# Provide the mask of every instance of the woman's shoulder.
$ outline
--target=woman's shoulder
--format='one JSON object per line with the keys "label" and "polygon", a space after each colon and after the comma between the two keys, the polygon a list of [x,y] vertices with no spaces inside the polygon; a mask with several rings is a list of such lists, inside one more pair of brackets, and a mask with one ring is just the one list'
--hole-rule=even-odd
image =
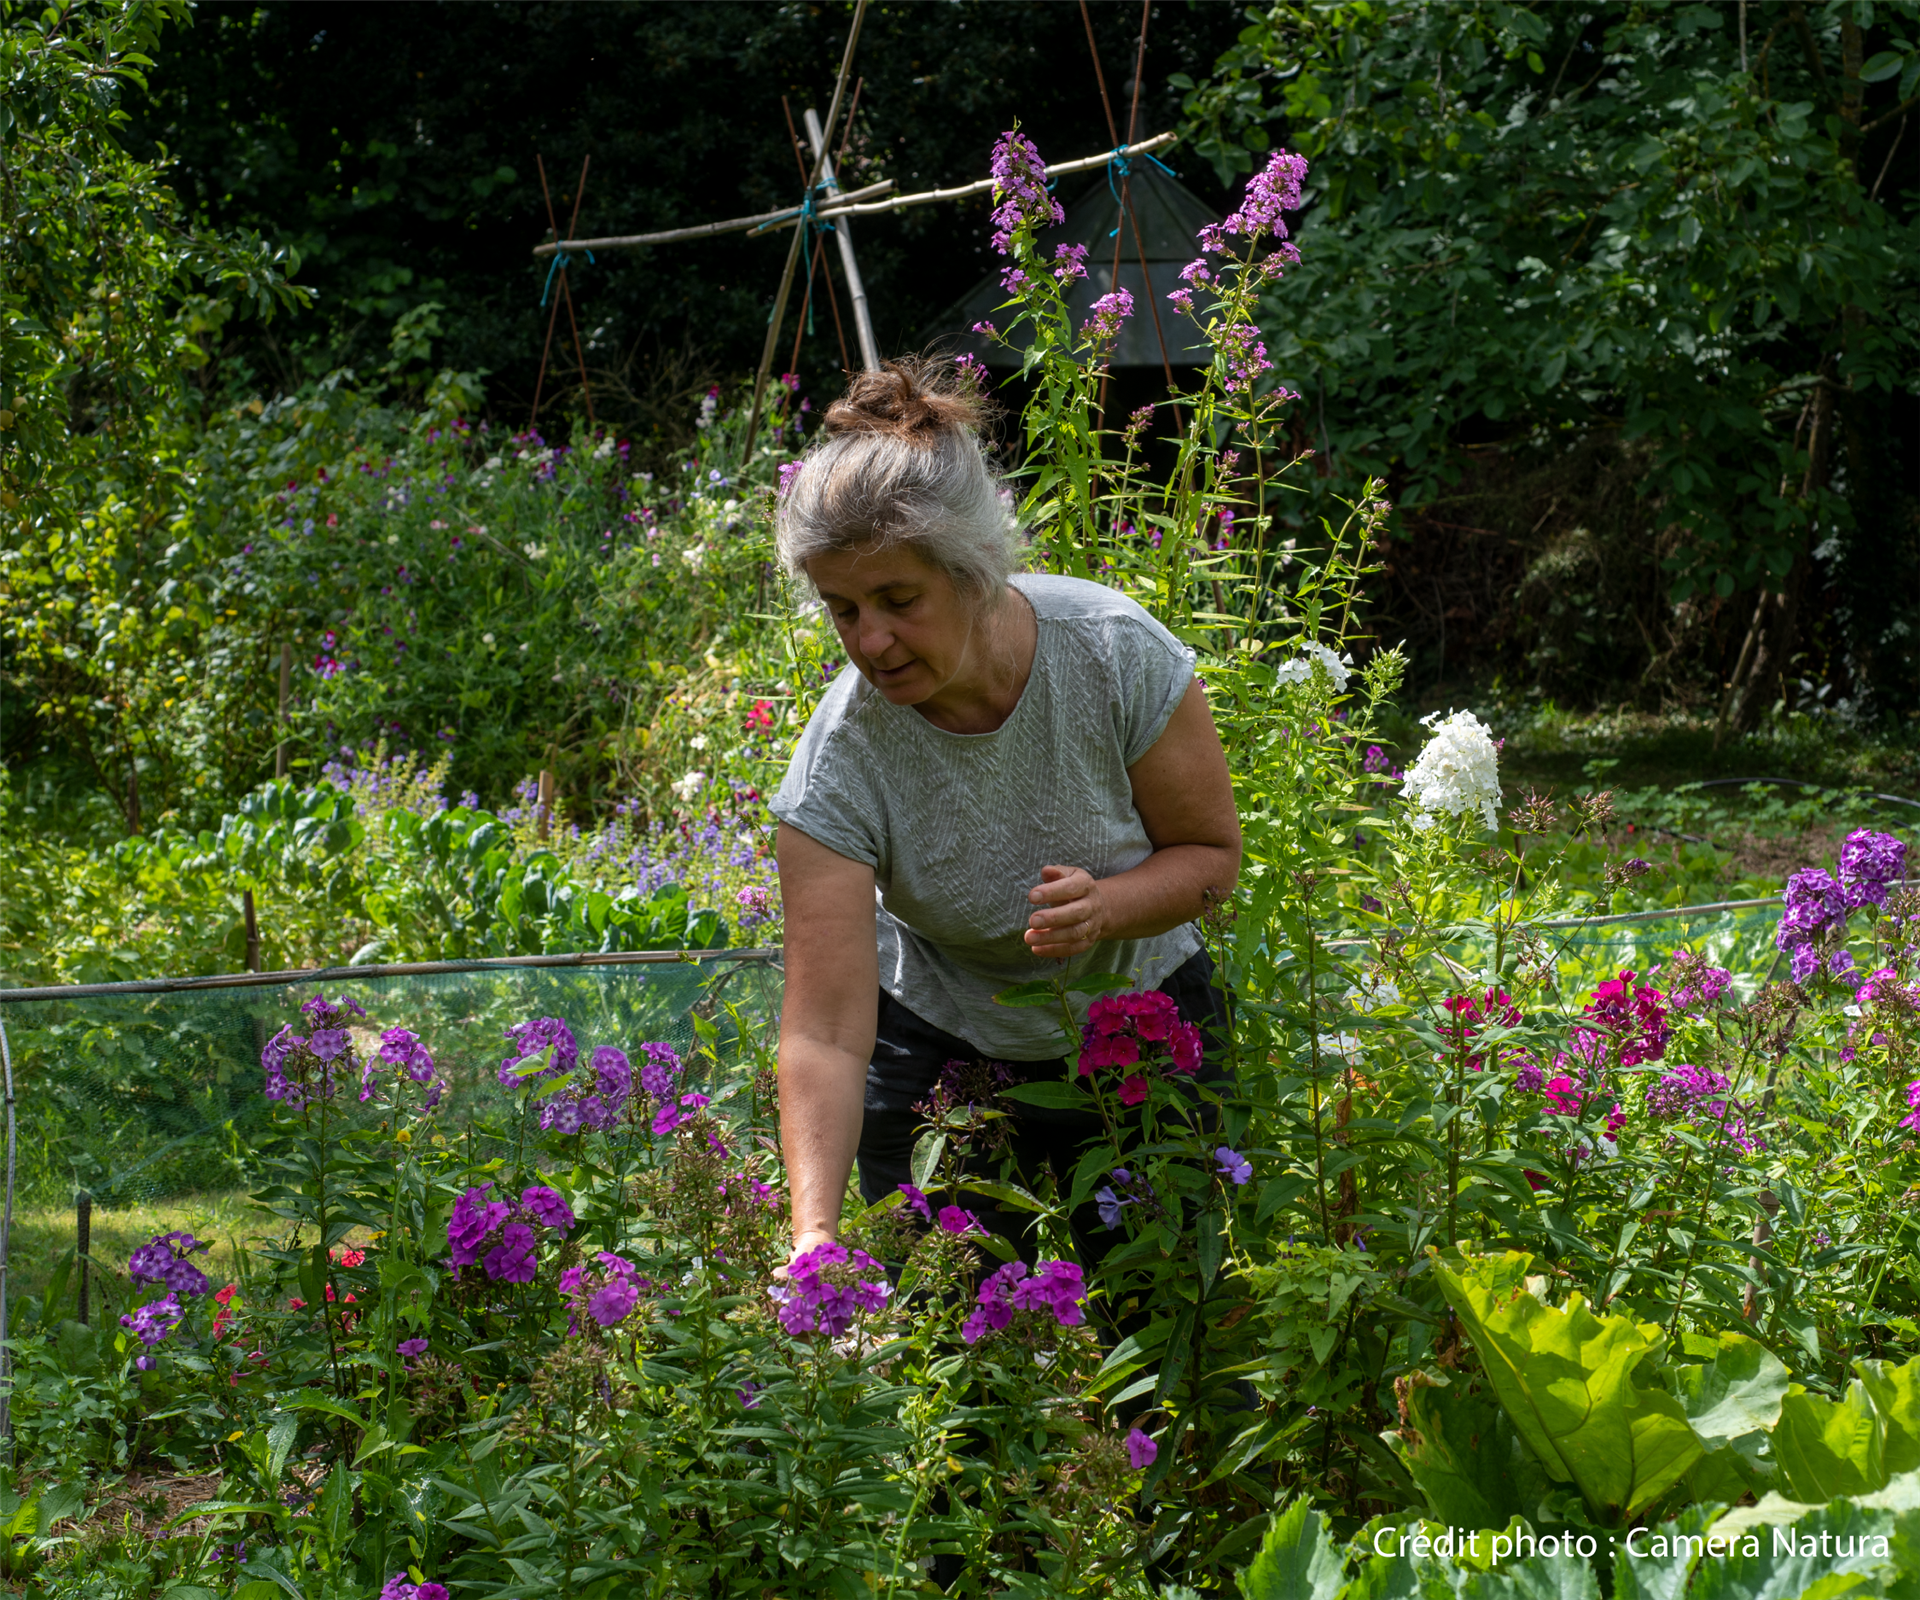
{"label": "woman's shoulder", "polygon": [[1030,601],[1041,624],[1063,625],[1069,632],[1081,632],[1106,640],[1116,638],[1152,643],[1174,656],[1190,661],[1193,655],[1136,600],[1104,584],[1081,578],[1043,574],[1017,574],[1011,582]]}

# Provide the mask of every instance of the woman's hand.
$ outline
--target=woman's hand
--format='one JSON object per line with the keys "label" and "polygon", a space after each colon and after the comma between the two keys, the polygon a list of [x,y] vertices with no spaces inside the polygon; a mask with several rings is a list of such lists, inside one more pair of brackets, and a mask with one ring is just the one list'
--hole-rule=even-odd
{"label": "woman's hand", "polygon": [[1066,959],[1083,953],[1108,937],[1108,909],[1102,884],[1083,868],[1051,865],[1042,868],[1042,882],[1028,892],[1029,902],[1043,908],[1031,914],[1024,940],[1036,958]]}
{"label": "woman's hand", "polygon": [[773,1277],[778,1280],[787,1280],[792,1262],[820,1244],[834,1242],[834,1235],[822,1229],[805,1230],[797,1235],[787,1263],[774,1270]]}

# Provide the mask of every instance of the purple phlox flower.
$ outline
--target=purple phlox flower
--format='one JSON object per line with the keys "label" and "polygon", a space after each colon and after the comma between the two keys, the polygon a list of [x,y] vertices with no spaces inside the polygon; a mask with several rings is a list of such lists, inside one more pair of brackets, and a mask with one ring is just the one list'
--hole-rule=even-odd
{"label": "purple phlox flower", "polygon": [[1689,1013],[1702,1012],[1718,1003],[1731,984],[1731,972],[1727,969],[1714,967],[1703,957],[1684,951],[1675,951],[1657,976],[1666,987],[1669,1001],[1675,1009]]}
{"label": "purple phlox flower", "polygon": [[1129,1431],[1125,1442],[1129,1463],[1133,1469],[1140,1470],[1150,1466],[1157,1459],[1158,1447],[1154,1440],[1137,1427]]}
{"label": "purple phlox flower", "polygon": [[1855,968],[1856,962],[1852,954],[1844,949],[1833,951],[1827,962],[1827,970],[1831,976],[1840,977]]}
{"label": "purple phlox flower", "polygon": [[1810,942],[1793,947],[1790,964],[1790,973],[1793,983],[1804,983],[1811,979],[1818,970],[1820,962],[1818,952]]}
{"label": "purple phlox flower", "polygon": [[1903,876],[1907,845],[1895,835],[1864,829],[1850,833],[1842,847],[1839,863],[1842,879],[1853,879],[1884,885]]}
{"label": "purple phlox flower", "polygon": [[429,1053],[416,1034],[405,1028],[394,1028],[383,1033],[378,1053],[380,1059],[402,1070],[413,1082],[427,1083],[434,1075],[434,1063]]}
{"label": "purple phlox flower", "polygon": [[1130,292],[1124,288],[1118,288],[1098,299],[1091,306],[1092,316],[1081,328],[1081,335],[1098,345],[1118,338],[1122,323],[1132,315],[1134,308]]}
{"label": "purple phlox flower", "polygon": [[499,1282],[522,1283],[532,1282],[536,1273],[535,1253],[536,1236],[533,1228],[524,1222],[508,1222],[501,1232],[500,1242],[480,1262],[489,1279]]}
{"label": "purple phlox flower", "polygon": [[912,1183],[899,1185],[899,1192],[903,1195],[905,1206],[919,1215],[922,1221],[930,1223],[933,1219],[930,1203],[923,1191]]}
{"label": "purple phlox flower", "polygon": [[631,1094],[633,1076],[628,1057],[616,1047],[602,1046],[594,1050],[591,1063],[599,1095],[611,1105],[618,1108]]}
{"label": "purple phlox flower", "polygon": [[1219,329],[1214,336],[1215,345],[1228,370],[1225,388],[1230,392],[1250,392],[1254,381],[1259,375],[1272,367],[1258,329],[1250,323],[1234,323]]}
{"label": "purple phlox flower", "polygon": [[211,1286],[205,1274],[188,1259],[191,1254],[208,1250],[211,1242],[198,1240],[188,1232],[176,1231],[154,1236],[149,1242],[130,1253],[127,1273],[133,1281],[164,1284],[170,1292],[169,1298],[183,1295],[191,1297],[206,1294]]}
{"label": "purple phlox flower", "polygon": [[790,493],[804,466],[804,461],[792,460],[781,464],[778,471],[777,495],[783,497]]}
{"label": "purple phlox flower", "polygon": [[1842,885],[1823,869],[1809,867],[1791,875],[1784,890],[1785,909],[1775,937],[1777,949],[1794,952],[1794,982],[1805,982],[1818,964],[1818,956],[1810,951],[1804,961],[1799,952],[1826,929],[1843,924],[1847,913],[1847,895]]}
{"label": "purple phlox flower", "polygon": [[138,1307],[132,1313],[121,1316],[121,1325],[132,1331],[144,1346],[152,1347],[166,1340],[178,1326],[185,1313],[173,1294],[168,1295]]}
{"label": "purple phlox flower", "polygon": [[990,320],[982,320],[972,325],[972,331],[988,338],[994,338],[998,336],[998,330]]}
{"label": "purple phlox flower", "polygon": [[1689,1063],[1679,1063],[1668,1070],[1646,1091],[1645,1104],[1649,1115],[1657,1120],[1669,1121],[1706,1115],[1723,1121],[1727,1109],[1726,1094],[1731,1086],[1727,1077],[1708,1068]]}
{"label": "purple phlox flower", "polygon": [[429,1340],[423,1337],[416,1337],[398,1342],[396,1352],[401,1356],[406,1367],[411,1370],[414,1359],[426,1354],[431,1346]]}
{"label": "purple phlox flower", "polygon": [[[543,1018],[524,1021],[507,1030],[506,1037],[515,1052],[502,1063],[498,1080],[506,1087],[523,1087],[544,1078],[571,1073],[578,1061],[578,1047],[574,1034],[565,1022],[556,1018]],[[549,1064],[537,1071],[521,1072],[522,1064],[551,1050]]]}
{"label": "purple phlox flower", "polygon": [[675,1079],[681,1070],[681,1059],[670,1045],[658,1042],[643,1044],[642,1050],[647,1059],[640,1072],[641,1086],[644,1092],[656,1099],[664,1099],[673,1093]]}
{"label": "purple phlox flower", "polygon": [[1011,1302],[1016,1309],[1050,1311],[1060,1326],[1073,1326],[1083,1322],[1084,1283],[1082,1271],[1076,1264],[1060,1260],[1039,1262],[1036,1274],[1016,1284],[1012,1289]]}
{"label": "purple phlox flower", "polygon": [[562,1196],[554,1189],[544,1186],[532,1186],[524,1190],[521,1199],[522,1209],[540,1226],[563,1231],[572,1227],[575,1222],[575,1215]]}
{"label": "purple phlox flower", "polygon": [[992,240],[995,250],[1002,255],[1010,253],[1014,233],[1022,228],[1034,228],[1057,224],[1064,220],[1064,208],[1048,193],[1045,165],[1033,143],[1015,130],[1008,130],[995,145],[990,171],[995,181],[992,219],[995,229]]}
{"label": "purple phlox flower", "polygon": [[1252,1176],[1252,1169],[1249,1161],[1225,1145],[1217,1148],[1215,1155],[1221,1176],[1230,1180],[1236,1185],[1244,1185]]}
{"label": "purple phlox flower", "polygon": [[503,1201],[489,1202],[486,1197],[493,1186],[490,1182],[466,1191],[455,1203],[447,1228],[452,1260],[456,1266],[468,1266],[479,1260],[489,1236],[507,1220],[511,1208]]}
{"label": "purple phlox flower", "polygon": [[[1183,282],[1192,285],[1212,282],[1212,273],[1207,263],[1203,257],[1197,258],[1182,269],[1179,275]],[[1191,289],[1184,291],[1175,291],[1175,293],[1186,293],[1188,297],[1187,305],[1181,309],[1190,309],[1191,301]]]}
{"label": "purple phlox flower", "polygon": [[987,386],[989,378],[988,368],[970,353],[962,353],[955,358],[956,370],[977,390],[984,390]]}
{"label": "purple phlox flower", "polygon": [[945,1232],[956,1235],[982,1234],[986,1232],[973,1213],[957,1206],[950,1205],[942,1208],[937,1215],[938,1226]]}
{"label": "purple phlox flower", "polygon": [[[1271,155],[1264,169],[1250,180],[1240,208],[1226,218],[1205,248],[1224,250],[1219,233],[1240,234],[1256,239],[1268,233],[1281,240],[1288,236],[1282,213],[1300,208],[1302,187],[1308,171],[1308,163],[1304,157],[1280,149]],[[1211,229],[1203,229],[1201,236],[1204,242]]]}
{"label": "purple phlox flower", "polygon": [[765,1386],[757,1382],[748,1382],[736,1388],[736,1394],[743,1409],[754,1409],[763,1402],[764,1395],[760,1392]]}
{"label": "purple phlox flower", "polygon": [[670,1134],[691,1118],[692,1114],[710,1103],[709,1097],[699,1093],[689,1093],[680,1096],[677,1102],[670,1101],[662,1105],[656,1113],[652,1123],[652,1132],[657,1135]]}
{"label": "purple phlox flower", "polygon": [[1054,253],[1055,261],[1053,275],[1063,286],[1086,277],[1085,263],[1089,248],[1084,244],[1065,243],[1057,246]]}
{"label": "purple phlox flower", "polygon": [[610,1278],[588,1297],[586,1307],[588,1315],[602,1328],[609,1328],[624,1320],[634,1309],[640,1299],[640,1289],[632,1277],[618,1276]]}
{"label": "purple phlox flower", "polygon": [[330,1001],[322,995],[316,995],[300,1005],[300,1010],[311,1026],[323,1028],[332,1028],[342,1026],[349,1012],[363,1019],[366,1014],[363,1008],[349,996],[343,994]]}
{"label": "purple phlox flower", "polygon": [[1134,1197],[1117,1195],[1111,1187],[1103,1187],[1095,1191],[1093,1197],[1103,1224],[1109,1230],[1117,1228],[1120,1224],[1124,1207],[1136,1203]]}
{"label": "purple phlox flower", "polygon": [[1014,1308],[1012,1298],[1015,1288],[1028,1272],[1027,1264],[1017,1260],[1006,1264],[988,1276],[977,1291],[975,1308],[963,1325],[962,1336],[966,1343],[973,1344],[990,1331],[1001,1331],[1010,1325]]}
{"label": "purple phlox flower", "polygon": [[1900,1126],[1909,1130],[1920,1132],[1920,1080],[1909,1084],[1906,1091],[1907,1102],[1910,1108],[1909,1114],[1900,1121]]}
{"label": "purple phlox flower", "polygon": [[1009,296],[1016,297],[1023,294],[1028,284],[1033,281],[1024,269],[1016,266],[1003,269],[1001,280],[1003,289]]}
{"label": "purple phlox flower", "polygon": [[786,1282],[774,1284],[770,1290],[782,1326],[789,1335],[817,1333],[833,1338],[843,1335],[860,1313],[881,1311],[892,1292],[883,1265],[862,1250],[851,1250],[830,1240],[794,1258],[788,1265]]}

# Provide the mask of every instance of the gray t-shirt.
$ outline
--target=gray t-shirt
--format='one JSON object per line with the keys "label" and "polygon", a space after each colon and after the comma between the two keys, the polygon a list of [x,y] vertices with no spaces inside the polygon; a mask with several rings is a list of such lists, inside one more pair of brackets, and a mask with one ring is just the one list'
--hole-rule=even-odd
{"label": "gray t-shirt", "polygon": [[[938,729],[913,708],[893,705],[850,666],[843,669],[805,728],[771,809],[778,818],[837,853],[875,869],[880,984],[910,1011],[995,1058],[1040,1059],[1060,1048],[1058,1009],[1000,1007],[991,998],[1004,987],[1059,973],[1063,963],[1033,956],[1022,939],[1033,907],[1026,897],[1046,864],[1080,866],[1099,879],[1130,870],[1153,852],[1132,798],[1127,769],[1158,740],[1192,679],[1193,655],[1133,600],[1095,582],[1021,574],[1012,580],[1037,614],[1038,640],[1030,678],[1011,716],[995,732],[966,736]],[[1071,973],[1114,972],[1153,989],[1200,947],[1197,929],[1190,923],[1148,939],[1108,941],[1063,965]],[[806,938],[806,930],[788,925],[787,938]]]}

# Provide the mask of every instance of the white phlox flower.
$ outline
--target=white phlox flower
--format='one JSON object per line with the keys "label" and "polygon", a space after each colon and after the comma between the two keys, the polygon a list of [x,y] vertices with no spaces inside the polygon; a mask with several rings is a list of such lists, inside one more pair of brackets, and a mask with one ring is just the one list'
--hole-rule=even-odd
{"label": "white phlox flower", "polygon": [[1308,641],[1302,644],[1303,656],[1283,664],[1274,670],[1276,685],[1281,687],[1310,680],[1316,662],[1325,668],[1335,693],[1344,692],[1351,677],[1351,656],[1338,655],[1330,648],[1317,642]]}
{"label": "white phlox flower", "polygon": [[1477,810],[1488,828],[1498,827],[1497,807],[1501,797],[1497,768],[1497,751],[1489,729],[1469,711],[1455,711],[1441,720],[1437,711],[1422,720],[1434,732],[1404,778],[1404,796],[1421,810],[1413,825],[1422,830],[1433,826],[1433,813],[1461,814]]}

